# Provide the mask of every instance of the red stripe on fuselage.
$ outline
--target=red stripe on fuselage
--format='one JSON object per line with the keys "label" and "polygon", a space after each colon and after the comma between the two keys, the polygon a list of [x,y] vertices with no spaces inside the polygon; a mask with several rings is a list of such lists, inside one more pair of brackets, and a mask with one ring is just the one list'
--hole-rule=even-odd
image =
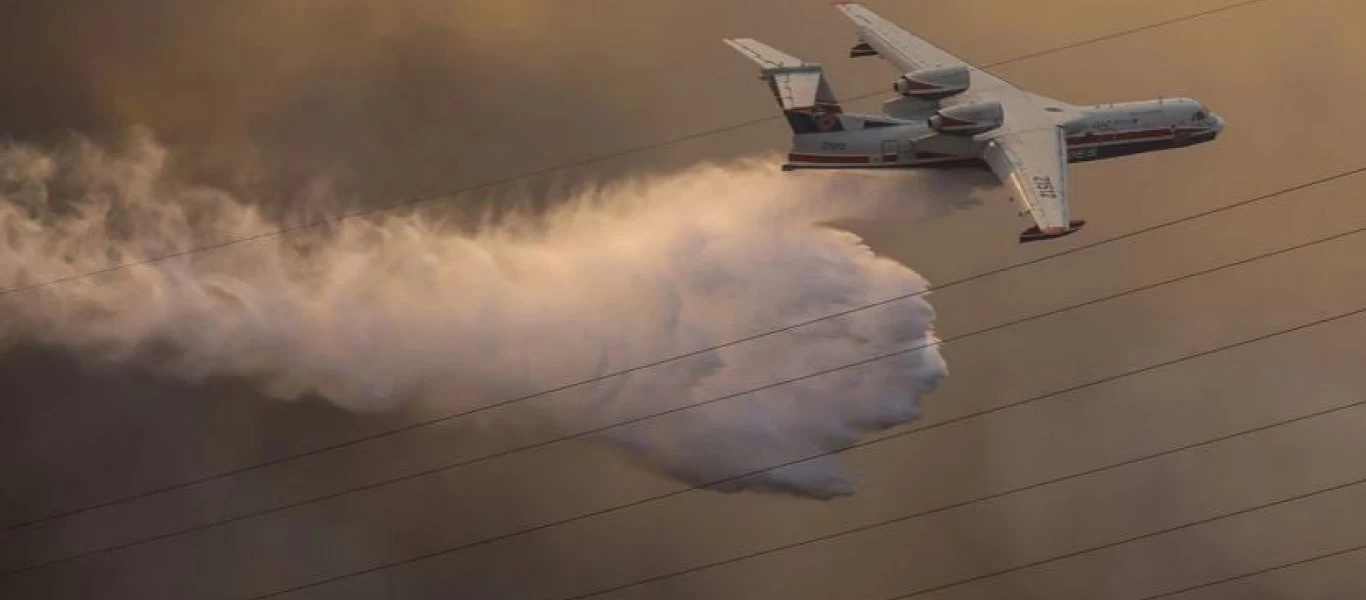
{"label": "red stripe on fuselage", "polygon": [[[1167,128],[1126,131],[1111,133],[1093,133],[1089,135],[1075,135],[1067,138],[1067,144],[1071,146],[1117,142],[1148,141],[1174,137],[1173,129]],[[1197,128],[1180,128],[1174,131],[1189,133],[1198,133],[1204,130]]]}
{"label": "red stripe on fuselage", "polygon": [[867,156],[851,155],[821,155],[799,154],[788,154],[788,160],[795,162],[823,163],[840,164],[857,164],[868,163],[871,158]]}

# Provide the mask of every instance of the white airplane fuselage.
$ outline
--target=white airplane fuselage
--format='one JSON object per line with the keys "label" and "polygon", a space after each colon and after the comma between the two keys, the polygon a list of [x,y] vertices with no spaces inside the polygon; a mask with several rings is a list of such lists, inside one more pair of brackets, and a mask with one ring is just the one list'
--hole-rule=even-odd
{"label": "white airplane fuselage", "polygon": [[[887,102],[888,116],[841,114],[842,131],[796,135],[784,170],[808,168],[937,168],[985,165],[980,157],[988,136],[945,133],[932,129],[926,119],[936,111],[933,105],[917,105],[901,98]],[[1175,98],[1080,107],[1084,115],[1064,124],[1068,163],[1085,162],[1189,146],[1214,140],[1224,128],[1224,121],[1191,98]]]}
{"label": "white airplane fuselage", "polygon": [[1080,106],[1029,91],[958,57],[855,2],[839,1],[834,4],[856,29],[857,43],[848,50],[850,58],[879,57],[898,73],[891,87],[896,95],[885,101],[879,116],[846,113],[819,63],[807,62],[752,38],[727,38],[723,42],[760,67],[760,75],[792,131],[792,145],[782,169],[841,169],[982,167],[991,172],[1017,206],[1020,216],[1028,216],[1033,223],[1019,234],[1020,243],[1057,239],[1080,231],[1087,222],[1072,216],[1068,164],[1198,145],[1216,139],[1226,123],[1193,98],[1177,98]]}

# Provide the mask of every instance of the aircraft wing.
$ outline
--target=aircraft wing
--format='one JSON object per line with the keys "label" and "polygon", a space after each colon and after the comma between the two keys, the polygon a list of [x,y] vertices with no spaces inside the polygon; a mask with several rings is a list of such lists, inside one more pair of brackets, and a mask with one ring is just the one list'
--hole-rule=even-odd
{"label": "aircraft wing", "polygon": [[1066,145],[1064,129],[1054,126],[1002,133],[989,141],[983,151],[983,158],[1020,206],[1022,214],[1027,212],[1037,224],[1021,234],[1020,241],[1026,242],[1059,237],[1072,233],[1084,226],[1084,221],[1069,220]]}
{"label": "aircraft wing", "polygon": [[1068,214],[1066,169],[1067,165],[1065,133],[1061,126],[1086,114],[1078,107],[1026,91],[957,57],[880,16],[858,3],[842,2],[836,6],[857,28],[860,42],[904,72],[947,67],[969,68],[970,86],[963,93],[941,100],[941,107],[991,101],[1000,102],[1005,113],[1005,122],[998,129],[982,134],[978,139],[987,140],[982,156],[1025,213],[1031,215],[1036,225],[1020,235],[1021,242],[1058,237],[1072,233],[1084,225],[1084,221],[1071,221]]}
{"label": "aircraft wing", "polygon": [[964,66],[970,69],[971,84],[969,90],[958,97],[978,98],[994,90],[1013,87],[991,74],[980,69],[898,26],[858,3],[840,2],[835,6],[856,26],[860,40],[868,45],[902,72],[909,72],[923,69]]}
{"label": "aircraft wing", "polygon": [[1085,115],[1078,107],[1026,91],[942,49],[875,13],[861,4],[852,2],[839,2],[835,5],[856,27],[859,39],[903,73],[926,69],[961,66],[969,69],[970,85],[967,91],[942,101],[942,105],[947,106],[985,101],[1001,101],[1006,110],[1018,117],[1031,112],[1029,123],[1019,123],[1030,128],[1040,122],[1060,124]]}

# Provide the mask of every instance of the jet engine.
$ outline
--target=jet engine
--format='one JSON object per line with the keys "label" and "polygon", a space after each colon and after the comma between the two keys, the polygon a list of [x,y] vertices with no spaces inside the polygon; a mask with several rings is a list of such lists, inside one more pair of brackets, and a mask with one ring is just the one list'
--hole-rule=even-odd
{"label": "jet engine", "polygon": [[892,89],[902,95],[928,100],[938,100],[961,93],[970,87],[969,67],[961,66],[925,69],[904,74],[895,81]]}
{"label": "jet engine", "polygon": [[989,102],[956,106],[943,109],[926,121],[931,129],[944,133],[967,135],[973,135],[996,129],[1004,123],[1004,110],[1001,102]]}

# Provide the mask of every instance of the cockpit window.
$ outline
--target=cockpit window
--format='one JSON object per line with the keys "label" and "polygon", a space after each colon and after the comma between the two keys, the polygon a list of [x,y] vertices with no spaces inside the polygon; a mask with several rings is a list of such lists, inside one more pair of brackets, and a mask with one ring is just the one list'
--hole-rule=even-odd
{"label": "cockpit window", "polygon": [[1200,110],[1195,113],[1193,119],[1197,121],[1201,121],[1206,119],[1208,115],[1206,111]]}

